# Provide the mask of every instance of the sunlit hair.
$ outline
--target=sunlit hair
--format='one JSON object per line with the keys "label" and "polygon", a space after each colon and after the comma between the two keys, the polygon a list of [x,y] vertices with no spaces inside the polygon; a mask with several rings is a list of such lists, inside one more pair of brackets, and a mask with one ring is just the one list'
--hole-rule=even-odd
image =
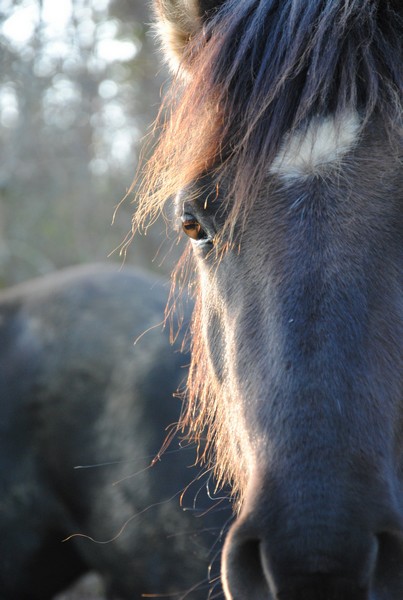
{"label": "sunlit hair", "polygon": [[[133,223],[134,229],[153,221],[161,211],[167,199],[208,171],[216,173],[217,182],[222,178],[232,181],[226,188],[229,205],[228,222],[231,232],[247,214],[265,183],[269,166],[278,152],[286,133],[306,127],[312,117],[334,115],[336,120],[348,111],[357,112],[363,129],[375,118],[391,139],[401,139],[403,70],[402,50],[403,28],[399,0],[317,0],[310,2],[297,0],[227,0],[190,45],[183,59],[183,68],[188,77],[178,77],[164,102],[157,125],[161,133],[155,152],[146,167]],[[206,422],[211,425],[210,436],[214,437],[220,424],[216,417],[216,390],[210,376],[201,328],[199,311],[196,305],[193,327],[192,361],[188,390],[189,402],[182,421],[200,436]],[[219,457],[219,463],[226,465],[225,458]]]}
{"label": "sunlit hair", "polygon": [[317,0],[313,3],[302,0],[228,0],[191,43],[182,61],[189,77],[178,77],[164,100],[156,128],[160,133],[158,145],[144,172],[135,222],[137,226],[154,219],[168,198],[210,169],[218,165],[220,175],[230,168],[233,183],[231,201],[233,209],[230,219],[236,219],[242,209],[250,207],[267,174],[268,166],[275,156],[286,133],[308,124],[312,116],[329,114],[342,115],[349,110],[358,110],[362,123],[366,124],[375,113],[390,130],[395,130],[402,114],[402,20],[392,1],[358,0]]}

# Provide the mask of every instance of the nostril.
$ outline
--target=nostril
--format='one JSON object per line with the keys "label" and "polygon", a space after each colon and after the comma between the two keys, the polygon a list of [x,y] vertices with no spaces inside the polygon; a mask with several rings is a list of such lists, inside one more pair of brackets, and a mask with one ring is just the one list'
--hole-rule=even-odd
{"label": "nostril", "polygon": [[402,579],[401,570],[401,565],[403,558],[403,551],[400,532],[394,533],[383,533],[378,535],[378,539],[379,547],[376,568],[375,580],[378,586],[386,588],[394,582],[396,589],[400,589]]}
{"label": "nostril", "polygon": [[261,558],[261,545],[259,539],[236,540],[234,535],[231,539],[227,541],[223,556],[223,581],[226,597],[232,600],[245,600],[245,598],[253,598],[257,600],[265,600],[271,597],[266,577],[263,568]]}
{"label": "nostril", "polygon": [[369,600],[369,591],[367,587],[362,587],[358,586],[348,578],[342,576],[319,573],[313,573],[308,575],[298,577],[290,577],[288,584],[283,589],[279,590],[275,596],[276,600]]}
{"label": "nostril", "polygon": [[260,579],[263,585],[265,582],[260,557],[260,543],[256,540],[251,540],[242,544],[238,549],[238,558],[237,563],[238,569],[241,564],[245,575],[249,580],[256,581]]}
{"label": "nostril", "polygon": [[[341,551],[336,541],[331,549],[316,548],[314,553],[310,547],[304,552],[298,552],[298,539],[293,543],[279,543],[273,536],[270,547],[268,541],[251,534],[249,527],[244,523],[235,525],[227,538],[223,553],[223,584],[225,596],[228,600],[243,600],[250,598],[257,600],[369,600],[371,579],[376,566],[378,542],[374,539],[367,540],[361,544],[352,544],[355,538],[351,537],[351,552]],[[273,551],[273,538],[276,543]]]}

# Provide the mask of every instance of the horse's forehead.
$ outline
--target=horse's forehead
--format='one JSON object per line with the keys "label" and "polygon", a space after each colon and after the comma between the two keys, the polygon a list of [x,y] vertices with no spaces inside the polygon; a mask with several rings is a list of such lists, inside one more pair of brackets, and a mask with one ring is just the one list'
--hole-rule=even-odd
{"label": "horse's forehead", "polygon": [[355,147],[359,140],[360,124],[358,114],[354,112],[347,112],[337,118],[333,115],[322,117],[313,117],[307,127],[302,130],[286,135],[281,148],[270,168],[270,173],[278,175],[284,180],[289,181],[320,173],[323,169],[336,168],[345,155]]}

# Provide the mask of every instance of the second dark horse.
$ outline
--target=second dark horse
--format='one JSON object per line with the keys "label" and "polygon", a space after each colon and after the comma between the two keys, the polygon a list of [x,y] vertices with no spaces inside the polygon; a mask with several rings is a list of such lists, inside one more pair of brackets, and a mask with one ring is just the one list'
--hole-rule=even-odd
{"label": "second dark horse", "polygon": [[[161,328],[167,293],[162,281],[132,270],[119,273],[111,266],[72,269],[12,288],[0,295],[0,600],[48,600],[89,569],[103,574],[110,596],[135,600],[145,594],[172,594],[172,598],[206,598],[208,594],[207,570],[219,530],[213,516],[198,519],[180,508],[179,493],[198,473],[185,468],[195,461],[191,451],[174,444],[154,467],[148,468],[166,437],[165,428],[179,419],[180,402],[172,396],[186,372],[183,368],[188,359],[170,347],[168,331]],[[191,506],[198,484],[189,495],[187,504]],[[83,534],[96,540],[80,536],[61,541],[72,534]]]}

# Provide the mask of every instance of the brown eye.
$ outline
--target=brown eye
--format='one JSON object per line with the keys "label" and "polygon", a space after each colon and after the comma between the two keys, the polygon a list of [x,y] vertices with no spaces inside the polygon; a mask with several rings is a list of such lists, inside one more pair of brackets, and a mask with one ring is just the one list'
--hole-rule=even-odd
{"label": "brown eye", "polygon": [[182,228],[187,236],[194,240],[199,240],[207,238],[207,234],[205,232],[202,228],[200,224],[196,219],[192,218],[185,217],[182,222]]}

